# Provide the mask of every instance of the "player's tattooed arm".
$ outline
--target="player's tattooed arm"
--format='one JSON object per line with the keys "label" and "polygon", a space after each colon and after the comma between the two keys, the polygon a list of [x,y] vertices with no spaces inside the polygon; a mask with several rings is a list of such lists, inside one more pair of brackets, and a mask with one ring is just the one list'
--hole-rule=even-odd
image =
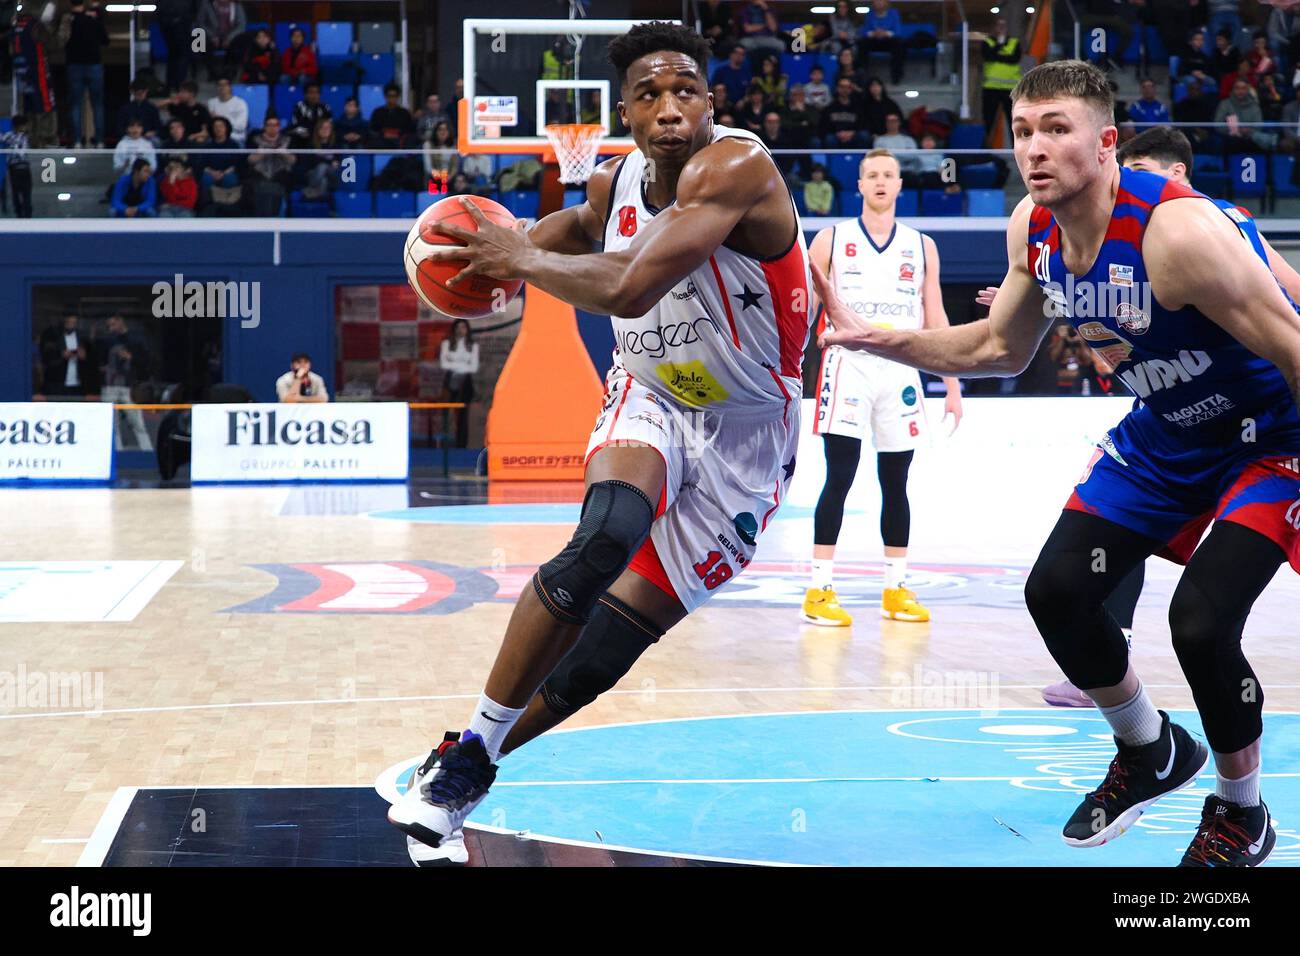
{"label": "player's tattooed arm", "polygon": [[993,301],[988,318],[953,327],[909,331],[880,329],[862,321],[838,299],[825,277],[814,267],[813,283],[837,331],[820,336],[819,345],[836,344],[873,353],[940,376],[975,377],[1005,377],[1019,374],[1027,368],[1052,320],[1044,294],[1028,271],[1027,242],[1028,220],[1032,205],[1027,196],[1011,215],[1007,235],[1008,271]]}
{"label": "player's tattooed arm", "polygon": [[1252,352],[1278,366],[1300,408],[1300,317],[1282,292],[1273,273],[1248,244],[1242,242],[1235,226],[1210,204],[1188,200],[1172,200],[1155,207],[1144,235],[1142,251],[1154,299],[1168,310],[1192,305]]}
{"label": "player's tattooed arm", "polygon": [[534,246],[547,251],[571,255],[589,254],[603,239],[606,212],[614,173],[622,157],[614,157],[597,167],[587,184],[587,198],[585,202],[553,213],[538,220],[525,233]]}

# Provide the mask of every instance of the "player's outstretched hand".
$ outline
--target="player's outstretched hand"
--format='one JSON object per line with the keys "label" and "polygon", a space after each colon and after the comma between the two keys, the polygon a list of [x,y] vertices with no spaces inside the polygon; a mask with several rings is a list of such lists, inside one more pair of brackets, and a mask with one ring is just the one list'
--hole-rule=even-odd
{"label": "player's outstretched hand", "polygon": [[453,287],[472,275],[481,274],[499,280],[522,278],[519,268],[527,254],[536,247],[524,232],[525,220],[517,219],[513,228],[506,228],[490,221],[478,206],[463,196],[460,201],[476,224],[477,232],[443,221],[435,222],[430,228],[435,232],[461,242],[463,246],[449,245],[436,247],[427,255],[429,259],[441,261],[467,260],[468,264],[446,284]]}
{"label": "player's outstretched hand", "polygon": [[995,286],[985,288],[977,293],[975,299],[978,304],[985,307],[991,307],[1000,288]]}
{"label": "player's outstretched hand", "polygon": [[862,320],[843,301],[817,263],[810,262],[811,274],[816,294],[824,309],[829,327],[833,327],[834,331],[828,330],[819,335],[818,344],[822,349],[833,344],[851,349],[870,351],[870,347],[880,335],[882,330]]}
{"label": "player's outstretched hand", "polygon": [[943,417],[944,422],[951,416],[953,420],[951,428],[948,433],[949,437],[955,432],[961,423],[963,415],[962,401],[960,391],[951,391],[945,399],[945,409]]}

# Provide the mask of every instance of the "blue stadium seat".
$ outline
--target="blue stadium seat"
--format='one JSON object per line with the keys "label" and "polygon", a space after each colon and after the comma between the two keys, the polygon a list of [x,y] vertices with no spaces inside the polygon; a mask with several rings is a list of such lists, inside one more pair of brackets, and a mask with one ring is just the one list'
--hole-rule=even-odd
{"label": "blue stadium seat", "polygon": [[327,218],[331,216],[331,208],[329,202],[323,199],[311,200],[304,199],[302,190],[295,190],[289,196],[289,216],[295,218]]}
{"label": "blue stadium seat", "polygon": [[358,24],[357,32],[358,46],[362,53],[389,53],[393,51],[397,36],[396,26],[390,22],[363,22]]}
{"label": "blue stadium seat", "polygon": [[913,217],[919,215],[919,195],[917,190],[911,189],[905,189],[900,192],[896,203],[895,214],[900,217],[909,216]]}
{"label": "blue stadium seat", "polygon": [[12,117],[8,116],[0,117],[0,134],[7,133],[12,131]]}
{"label": "blue stadium seat", "polygon": [[959,168],[958,175],[958,181],[965,189],[987,189],[996,187],[999,171],[994,162],[973,164]]}
{"label": "blue stadium seat", "polygon": [[962,193],[948,193],[941,190],[923,189],[921,193],[921,216],[960,216],[962,212]]}
{"label": "blue stadium seat", "polygon": [[1265,196],[1267,191],[1269,165],[1267,156],[1263,154],[1245,154],[1232,156],[1229,163],[1229,174],[1231,178],[1231,197],[1236,198]]}
{"label": "blue stadium seat", "polygon": [[382,86],[368,85],[363,85],[358,88],[360,114],[368,120],[375,109],[384,105],[384,96]]}
{"label": "blue stadium seat", "polygon": [[274,89],[274,103],[277,114],[286,125],[293,115],[294,106],[303,98],[302,88],[295,86],[277,85]]}
{"label": "blue stadium seat", "polygon": [[425,192],[416,194],[416,216],[421,214],[435,203],[446,197],[445,194],[437,194]]}
{"label": "blue stadium seat", "polygon": [[967,216],[994,217],[1001,217],[1006,215],[1005,192],[1001,189],[992,189],[977,188],[965,190],[968,202]]}
{"label": "blue stadium seat", "polygon": [[[919,34],[927,34],[937,39],[940,31],[937,24],[925,22],[908,22],[904,21],[899,35],[905,42],[909,42]],[[937,53],[937,47],[932,44],[928,46],[909,46],[907,55],[912,58],[933,58]]]}
{"label": "blue stadium seat", "polygon": [[351,54],[353,42],[353,24],[349,22],[331,22],[325,21],[317,24],[317,32],[316,39],[317,51],[320,56],[346,57]]}
{"label": "blue stadium seat", "polygon": [[796,84],[803,84],[809,81],[809,75],[813,65],[818,63],[817,55],[811,53],[795,54],[786,53],[782,57],[781,69],[788,77],[788,83],[791,87]]}
{"label": "blue stadium seat", "polygon": [[856,218],[862,214],[864,202],[861,193],[856,190],[838,192],[839,208],[837,215],[847,218],[852,217]]}
{"label": "blue stadium seat", "polygon": [[1186,99],[1187,95],[1187,84],[1185,80],[1180,80],[1174,85],[1172,96],[1172,104],[1176,105]]}
{"label": "blue stadium seat", "polygon": [[1222,155],[1206,153],[1208,154],[1194,154],[1193,159],[1193,167],[1196,173],[1212,171],[1222,172],[1226,169]]}
{"label": "blue stadium seat", "polygon": [[298,28],[303,29],[305,36],[305,42],[309,45],[313,43],[313,35],[312,22],[295,22],[275,23],[274,28],[274,40],[278,50],[282,52],[290,47],[290,36],[293,29]]}
{"label": "blue stadium seat", "polygon": [[1288,197],[1300,196],[1300,188],[1291,182],[1295,161],[1294,155],[1278,153],[1272,156],[1271,175],[1271,181],[1275,196]]}
{"label": "blue stadium seat", "polygon": [[850,192],[856,191],[856,185],[859,179],[859,168],[863,153],[838,153],[830,155],[830,163],[828,169],[829,175],[841,191]]}
{"label": "blue stadium seat", "polygon": [[360,69],[355,59],[351,57],[327,56],[318,57],[319,72],[319,79],[322,84],[344,86],[350,89],[356,85],[359,80]]}
{"label": "blue stadium seat", "polygon": [[232,90],[233,94],[242,98],[248,103],[249,125],[250,129],[256,129],[262,127],[269,105],[268,87],[264,84],[232,84]]}
{"label": "blue stadium seat", "polygon": [[393,154],[381,153],[373,154],[372,167],[373,175],[377,177],[393,158]]}
{"label": "blue stadium seat", "polygon": [[805,199],[803,188],[798,188],[791,191],[795,202],[796,209],[801,217],[806,217],[809,215]]}
{"label": "blue stadium seat", "polygon": [[1226,196],[1228,192],[1229,176],[1226,172],[1210,170],[1203,171],[1197,170],[1193,173],[1192,182],[1193,188],[1213,198],[1221,198]]}
{"label": "blue stadium seat", "polygon": [[330,107],[332,114],[335,118],[343,116],[346,99],[353,95],[353,88],[349,85],[323,85],[321,89],[321,99]]}
{"label": "blue stadium seat", "polygon": [[367,153],[354,153],[342,158],[345,162],[349,158],[354,160],[355,182],[344,184],[352,189],[359,190],[367,189],[373,176],[373,167],[374,157]]}
{"label": "blue stadium seat", "polygon": [[334,194],[334,204],[336,212],[340,217],[351,218],[370,218],[372,214],[372,193],[365,191],[339,191]]}
{"label": "blue stadium seat", "polygon": [[952,130],[946,146],[951,149],[984,149],[985,128],[979,124],[963,123],[955,126]]}
{"label": "blue stadium seat", "polygon": [[564,195],[562,208],[568,208],[580,205],[586,201],[586,193],[585,189],[566,189]]}
{"label": "blue stadium seat", "polygon": [[159,23],[155,18],[149,25],[149,45],[151,62],[160,63],[166,60],[168,56],[168,48]]}
{"label": "blue stadium seat", "polygon": [[362,54],[360,58],[361,83],[382,85],[393,81],[395,73],[395,59],[393,53],[376,53],[372,54]]}
{"label": "blue stadium seat", "polygon": [[417,193],[402,191],[385,191],[375,193],[376,207],[376,216],[383,218],[413,218],[415,214]]}
{"label": "blue stadium seat", "polygon": [[538,215],[540,200],[540,193],[535,190],[518,190],[501,194],[499,201],[511,211],[516,217],[529,219],[534,218]]}

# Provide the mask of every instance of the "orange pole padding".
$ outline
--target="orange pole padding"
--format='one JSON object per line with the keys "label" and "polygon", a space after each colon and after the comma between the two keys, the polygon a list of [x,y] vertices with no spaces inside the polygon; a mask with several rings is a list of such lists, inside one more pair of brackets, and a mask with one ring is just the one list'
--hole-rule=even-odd
{"label": "orange pole padding", "polygon": [[583,477],[586,446],[602,401],[603,387],[578,331],[575,308],[536,287],[527,286],[519,335],[497,381],[487,423],[488,479],[535,481],[577,480]]}
{"label": "orange pole padding", "polygon": [[1039,5],[1035,14],[1035,19],[1031,28],[1030,39],[1028,46],[1028,52],[1039,64],[1047,60],[1052,34],[1052,8],[1051,4],[1044,3]]}

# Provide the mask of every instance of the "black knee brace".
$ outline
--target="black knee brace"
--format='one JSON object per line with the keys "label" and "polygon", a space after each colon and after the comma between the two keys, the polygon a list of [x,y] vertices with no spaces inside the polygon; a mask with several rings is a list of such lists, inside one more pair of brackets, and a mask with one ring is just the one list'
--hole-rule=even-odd
{"label": "black knee brace", "polygon": [[631,668],[641,654],[661,637],[663,632],[642,615],[612,595],[604,594],[599,600],[577,642],[542,685],[541,694],[548,709],[565,718],[595,700],[597,696],[613,687]]}
{"label": "black knee brace", "polygon": [[535,592],[548,611],[564,624],[586,624],[596,602],[625,569],[649,533],[655,510],[645,493],[633,485],[618,479],[593,483],[587,490],[578,526],[568,544],[561,553],[538,569],[533,578]]}

